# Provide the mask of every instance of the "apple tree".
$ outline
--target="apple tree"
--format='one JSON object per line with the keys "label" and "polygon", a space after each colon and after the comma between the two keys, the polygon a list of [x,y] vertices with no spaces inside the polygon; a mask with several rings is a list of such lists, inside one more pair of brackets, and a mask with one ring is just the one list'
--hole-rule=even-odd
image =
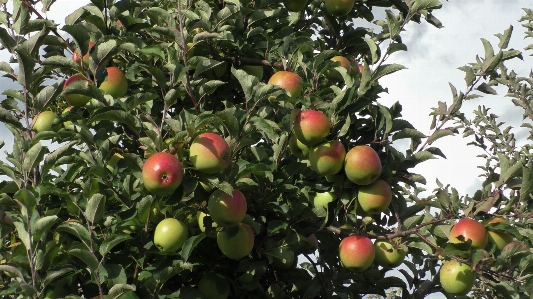
{"label": "apple tree", "polygon": [[[3,0],[0,13],[0,43],[11,60],[0,62],[0,71],[17,86],[2,91],[0,119],[12,136],[0,167],[0,292],[2,298],[356,298],[379,296],[391,298],[421,298],[440,291],[448,298],[530,298],[533,293],[532,219],[533,164],[528,143],[519,147],[515,133],[482,105],[470,120],[460,108],[466,100],[497,92],[503,85],[513,104],[524,109],[524,130],[531,130],[533,74],[521,76],[505,67],[506,60],[522,58],[522,53],[508,46],[513,27],[497,35],[497,46],[482,38],[485,53],[464,67],[466,87],[462,92],[452,86],[452,100],[428,112],[433,119],[429,136],[419,131],[402,115],[402,102],[388,107],[379,103],[380,94],[388,91],[378,80],[406,67],[393,62],[395,52],[408,50],[401,37],[407,24],[426,22],[439,29],[443,26],[434,14],[443,5],[437,0],[340,1],[336,0],[236,1],[94,0],[69,14],[61,25],[44,17],[56,1]],[[461,133],[486,152],[482,169],[485,180],[474,195],[462,195],[453,187],[440,184],[437,190],[424,190],[425,178],[413,169],[426,160],[446,156],[434,143],[440,138]],[[522,22],[529,38],[533,29],[533,11],[526,10]]]}

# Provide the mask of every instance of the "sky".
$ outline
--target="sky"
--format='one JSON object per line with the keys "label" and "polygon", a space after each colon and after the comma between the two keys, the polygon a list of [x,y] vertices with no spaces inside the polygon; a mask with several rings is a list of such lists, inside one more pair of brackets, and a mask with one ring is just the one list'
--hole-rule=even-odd
{"label": "sky", "polygon": [[[429,134],[430,116],[431,108],[437,106],[438,100],[451,104],[450,82],[459,90],[465,91],[464,73],[456,68],[473,61],[476,55],[483,56],[484,51],[480,38],[488,39],[496,48],[498,41],[494,33],[503,33],[511,24],[515,29],[509,46],[520,51],[533,40],[523,40],[524,29],[517,21],[523,14],[522,7],[533,7],[531,0],[452,0],[448,2],[441,0],[444,6],[433,14],[445,25],[443,29],[438,29],[424,22],[420,24],[410,23],[402,35],[403,42],[408,46],[408,52],[396,52],[386,63],[400,63],[408,68],[385,77],[379,82],[388,89],[388,94],[382,95],[381,103],[388,106],[399,100],[403,107],[403,117],[409,121],[421,132]],[[427,161],[413,171],[423,174],[428,182],[426,189],[430,191],[436,187],[435,180],[437,176],[441,182],[456,187],[461,195],[472,194],[481,186],[481,179],[477,177],[482,171],[476,168],[485,161],[475,157],[482,153],[480,149],[466,145],[471,139],[464,139],[459,136],[447,137],[435,142],[434,146],[441,148],[447,158]],[[492,111],[515,128],[514,132],[521,136],[518,130],[522,119],[522,111],[514,107],[509,98],[503,97],[504,91],[499,89],[501,95],[480,98],[465,103],[462,110],[468,118],[473,118],[472,111],[480,105],[491,107]],[[83,0],[57,0],[47,16],[59,23],[64,23],[65,14],[89,1]],[[531,57],[524,55],[524,60],[505,64],[524,76],[529,74],[533,65]],[[11,150],[12,138],[5,128],[0,128],[0,138],[6,142],[4,149],[0,150],[0,159],[5,159],[4,150]],[[0,92],[7,88],[17,88],[8,79],[0,78]],[[5,61],[10,57],[0,50],[0,61]],[[445,298],[440,294],[431,294],[428,299]],[[0,101],[6,98],[0,94]]]}

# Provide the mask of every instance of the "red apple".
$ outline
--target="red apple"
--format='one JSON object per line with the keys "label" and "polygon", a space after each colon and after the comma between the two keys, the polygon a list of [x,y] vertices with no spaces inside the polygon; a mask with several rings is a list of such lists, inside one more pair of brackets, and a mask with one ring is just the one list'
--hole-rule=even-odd
{"label": "red apple", "polygon": [[325,6],[329,13],[334,16],[339,17],[347,15],[352,9],[355,3],[355,0],[325,0]]}
{"label": "red apple", "polygon": [[188,238],[188,229],[184,222],[173,218],[168,218],[161,221],[156,227],[154,234],[154,245],[162,251],[172,252],[180,249]]}
{"label": "red apple", "polygon": [[144,164],[142,170],[142,176],[145,188],[150,192],[156,195],[170,195],[178,188],[182,181],[183,177],[183,168],[181,163],[176,156],[165,152],[159,152],[148,158]]}
{"label": "red apple", "polygon": [[325,176],[333,175],[337,173],[342,169],[346,152],[343,144],[336,140],[332,140],[334,141],[325,142],[317,145],[311,148],[309,152],[309,159],[311,167],[314,170],[318,173]]}
{"label": "red apple", "polygon": [[51,111],[41,111],[35,118],[32,122],[32,129],[36,131],[37,132],[50,131],[52,128],[54,122],[57,118],[57,114]]}
{"label": "red apple", "polygon": [[497,248],[501,251],[506,245],[513,241],[513,235],[509,233],[491,230],[491,226],[492,224],[503,223],[508,224],[508,222],[505,218],[497,217],[492,219],[487,222],[488,226],[488,238],[489,242],[495,244]]}
{"label": "red apple", "polygon": [[303,87],[303,81],[301,77],[297,74],[289,71],[278,71],[272,75],[267,84],[277,85],[285,89],[290,95],[292,99],[302,96],[301,95]]}
{"label": "red apple", "polygon": [[226,141],[219,134],[207,132],[200,135],[195,138],[190,147],[189,154],[190,161],[196,170],[210,174],[218,173],[225,169],[229,165],[230,159],[230,149]]}
{"label": "red apple", "polygon": [[[331,58],[331,61],[336,62],[337,62],[337,66],[340,66],[346,69],[347,73],[350,74],[351,72],[351,65],[350,60],[343,56],[335,56]],[[327,78],[332,81],[342,81],[343,79],[342,75],[336,70],[334,69],[330,69],[332,70],[328,70],[325,74],[326,78]]]}
{"label": "red apple", "polygon": [[368,237],[361,235],[352,235],[345,238],[341,241],[339,248],[339,255],[342,265],[348,269],[355,272],[362,272],[369,268],[374,260],[375,256],[375,251],[374,246],[372,242]]}
{"label": "red apple", "polygon": [[233,196],[226,193],[221,190],[217,189],[209,196],[208,207],[209,213],[214,222],[222,226],[231,226],[240,223],[245,217],[247,209],[247,202],[242,192],[235,189],[233,193]]}
{"label": "red apple", "polygon": [[115,67],[107,67],[107,80],[101,83],[99,89],[105,93],[110,95],[114,98],[120,98],[126,95],[128,87],[128,83],[127,79],[124,74],[119,68]]}
{"label": "red apple", "polygon": [[250,254],[253,248],[254,244],[254,237],[253,232],[249,225],[243,223],[239,223],[238,225],[226,228],[217,234],[217,243],[219,248],[225,256],[231,259],[237,260],[242,258]]}
{"label": "red apple", "polygon": [[476,276],[472,269],[468,264],[457,261],[449,261],[444,263],[440,270],[439,276],[441,285],[446,292],[453,295],[466,295],[472,288],[475,282]]}
{"label": "red apple", "polygon": [[344,168],[346,175],[351,182],[360,185],[368,185],[375,181],[380,175],[382,170],[381,161],[375,150],[368,146],[363,145],[353,147],[346,155]]}
{"label": "red apple", "polygon": [[[75,107],[82,107],[86,105],[92,97],[80,94],[76,94],[72,93],[73,94],[65,94],[64,97],[68,104]],[[76,81],[84,80],[90,83],[90,80],[85,77],[81,74],[76,74],[72,76],[71,76],[66,80],[64,84],[63,89],[66,89],[69,84]]]}
{"label": "red apple", "polygon": [[465,218],[458,221],[451,229],[449,239],[450,243],[455,244],[462,243],[463,241],[459,240],[458,236],[463,236],[465,242],[470,239],[472,242],[471,247],[473,248],[480,249],[484,248],[488,242],[488,235],[487,231],[483,225],[479,222],[473,219]]}
{"label": "red apple", "polygon": [[379,214],[387,209],[391,201],[392,197],[392,193],[390,185],[382,179],[379,179],[368,185],[363,185],[359,187],[358,196],[358,201],[359,205],[363,211],[369,214]]}
{"label": "red apple", "polygon": [[308,146],[312,146],[322,142],[325,138],[330,133],[331,125],[328,117],[323,113],[319,111],[313,110],[302,110],[296,117],[293,124],[294,133],[299,141]]}

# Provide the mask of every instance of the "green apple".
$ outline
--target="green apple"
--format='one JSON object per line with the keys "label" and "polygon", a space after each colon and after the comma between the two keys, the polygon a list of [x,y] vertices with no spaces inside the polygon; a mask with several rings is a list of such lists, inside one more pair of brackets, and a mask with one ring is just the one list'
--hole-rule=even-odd
{"label": "green apple", "polygon": [[42,111],[36,116],[32,122],[32,128],[37,132],[51,131],[54,121],[58,118],[57,114],[51,111]]}
{"label": "green apple", "polygon": [[393,268],[398,266],[402,264],[405,259],[406,253],[404,249],[393,244],[389,241],[385,240],[378,240],[374,243],[375,251],[375,261],[381,266],[385,268]]}
{"label": "green apple", "polygon": [[228,280],[223,276],[219,274],[212,272],[208,272],[203,274],[198,284],[198,288],[204,299],[224,299],[228,298],[230,291],[230,286]]}
{"label": "green apple", "polygon": [[340,141],[334,140],[327,142],[321,143],[312,147],[309,152],[309,159],[311,167],[314,170],[320,175],[329,176],[336,174],[341,170],[343,166],[346,153],[344,146]]}
{"label": "green apple", "polygon": [[302,10],[306,7],[307,7],[307,0],[283,0],[283,3],[286,9],[291,12],[298,12]]}
{"label": "green apple", "polygon": [[375,256],[375,251],[374,246],[372,242],[368,237],[361,235],[352,235],[343,239],[340,244],[339,249],[339,254],[340,260],[342,265],[348,269],[355,272],[362,272],[369,268],[372,264],[374,260]]}
{"label": "green apple", "polygon": [[223,230],[218,232],[217,237],[217,244],[222,253],[227,257],[231,259],[238,260],[250,254],[253,248],[254,244],[254,235],[252,230],[249,225],[242,223],[238,223],[240,224],[230,227],[228,227]]}
{"label": "green apple", "polygon": [[456,244],[464,242],[459,239],[459,236],[463,236],[464,241],[472,240],[471,246],[472,248],[481,249],[485,248],[488,242],[488,234],[486,229],[483,224],[473,219],[467,218],[463,218],[456,223],[452,228],[450,232],[449,239],[449,243]]}
{"label": "green apple", "polygon": [[142,177],[145,188],[151,193],[157,195],[171,195],[179,187],[183,179],[183,166],[176,156],[165,152],[159,152],[148,158],[144,164],[142,170]]}
{"label": "green apple", "polygon": [[328,117],[323,113],[319,111],[315,110],[304,110],[296,115],[293,123],[293,127],[294,133],[299,141],[309,147],[323,142],[325,138],[329,135],[331,128],[331,124]]}
{"label": "green apple", "polygon": [[[78,107],[82,107],[84,106],[90,101],[91,97],[86,95],[80,94],[70,93],[63,96],[67,103],[71,106]],[[74,75],[69,77],[65,82],[62,89],[66,89],[68,85],[69,85],[74,82],[79,81],[87,81],[90,85],[91,81],[81,74],[76,74]]]}
{"label": "green apple", "polygon": [[[351,65],[350,60],[343,56],[335,56],[331,58],[331,61],[335,62],[337,64],[334,67],[340,66],[346,69],[347,73],[350,74],[351,72]],[[334,69],[329,69],[325,74],[325,75],[328,80],[335,81],[342,81],[343,79],[342,75],[336,70]]]}
{"label": "green apple", "polygon": [[247,204],[246,199],[241,191],[234,189],[232,196],[219,189],[217,189],[209,196],[208,207],[209,213],[214,222],[221,226],[231,226],[240,223],[245,217],[247,209]]}
{"label": "green apple", "polygon": [[489,242],[495,244],[497,248],[501,251],[505,246],[513,241],[513,235],[509,233],[505,232],[495,231],[490,228],[492,224],[503,223],[508,224],[508,222],[505,218],[497,217],[492,219],[487,222],[488,228],[488,238]]}
{"label": "green apple", "polygon": [[378,155],[374,149],[365,145],[354,146],[346,155],[344,167],[347,178],[354,183],[360,185],[368,185],[375,181],[381,174],[382,168],[381,161]]}
{"label": "green apple", "polygon": [[289,71],[278,71],[272,75],[267,84],[276,85],[281,87],[287,91],[290,95],[291,99],[297,98],[301,96],[303,88],[303,81],[301,77],[297,74]]}
{"label": "green apple", "polygon": [[390,185],[382,179],[378,179],[369,185],[364,185],[359,187],[358,196],[358,201],[359,205],[363,211],[369,214],[377,214],[381,213],[387,209],[391,201],[392,197],[392,191]]}
{"label": "green apple", "polygon": [[218,173],[225,169],[229,164],[231,157],[230,149],[226,141],[219,135],[215,133],[207,132],[196,137],[192,143],[189,150],[189,158],[191,163],[196,170],[210,174]]}
{"label": "green apple", "polygon": [[179,250],[183,245],[188,238],[189,234],[188,229],[184,222],[181,221],[174,218],[166,218],[159,223],[156,227],[154,234],[154,245],[162,251],[169,252],[173,252]]}
{"label": "green apple", "polygon": [[[205,223],[204,222],[204,218],[207,216],[211,216],[201,211],[198,211],[197,215],[198,225],[201,231],[204,232],[206,231]],[[211,227],[214,228],[218,227],[217,223],[213,221],[211,221]]]}
{"label": "green apple", "polygon": [[[70,113],[72,113],[72,109],[76,108],[73,106],[69,106],[62,111],[61,116],[63,117],[69,114]],[[81,119],[82,116],[83,118],[83,111],[79,110],[78,110],[77,114],[80,118],[78,119],[76,121],[77,124],[85,124],[85,120],[83,119]],[[72,121],[68,120],[64,122],[63,121],[63,126],[66,127],[67,127],[73,124]]]}
{"label": "green apple", "polygon": [[263,76],[263,70],[264,72],[263,66],[259,65],[242,65],[241,68],[243,70],[250,75],[256,76],[259,80],[261,80]]}
{"label": "green apple", "polygon": [[472,288],[475,282],[476,276],[472,269],[468,264],[453,260],[444,263],[441,268],[439,276],[441,285],[446,292],[450,294],[457,295],[466,295]]}
{"label": "green apple", "polygon": [[300,141],[297,138],[293,133],[289,139],[289,143],[288,146],[291,153],[298,158],[303,160],[304,159],[308,159],[309,151],[309,147],[308,147]]}
{"label": "green apple", "polygon": [[336,199],[335,193],[327,191],[329,192],[317,192],[313,198],[313,204],[315,208],[320,208],[318,207],[327,208],[328,204]]}
{"label": "green apple", "polygon": [[328,12],[332,15],[338,17],[345,16],[352,10],[355,3],[355,0],[325,0],[324,4]]}
{"label": "green apple", "polygon": [[101,90],[106,94],[110,95],[114,98],[120,98],[126,95],[128,88],[128,82],[126,77],[122,71],[117,67],[106,67],[107,75],[107,79],[103,82],[101,84],[99,88]]}

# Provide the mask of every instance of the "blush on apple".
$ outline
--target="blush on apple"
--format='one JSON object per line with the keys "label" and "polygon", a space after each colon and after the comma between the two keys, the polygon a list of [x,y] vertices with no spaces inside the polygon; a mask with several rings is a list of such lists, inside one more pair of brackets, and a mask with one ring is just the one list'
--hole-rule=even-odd
{"label": "blush on apple", "polygon": [[144,185],[147,190],[156,195],[170,195],[178,188],[182,181],[183,177],[183,168],[181,163],[176,156],[165,152],[161,152],[153,155],[147,159],[142,168],[142,176]]}
{"label": "blush on apple", "polygon": [[215,133],[207,132],[196,137],[192,143],[189,150],[189,159],[195,169],[205,173],[212,174],[220,172],[228,166],[230,161],[230,149],[226,141],[219,135]]}
{"label": "blush on apple", "polygon": [[[351,74],[351,69],[352,67],[350,61],[346,57],[342,56],[335,56],[331,58],[331,61],[335,62],[339,65],[336,65],[345,68],[348,74]],[[329,69],[325,74],[326,78],[332,81],[342,81],[343,79],[342,75],[338,71],[334,69]]]}
{"label": "blush on apple", "polygon": [[[86,105],[89,101],[91,98],[90,96],[79,94],[74,93],[64,94],[64,99],[66,100],[69,105],[76,107],[82,107]],[[72,76],[71,76],[66,80],[64,84],[63,89],[66,89],[68,85],[69,85],[74,82],[82,80],[87,81],[90,85],[90,81],[85,77],[81,74],[76,74]]]}
{"label": "blush on apple", "polygon": [[309,159],[311,168],[321,175],[328,176],[333,175],[337,173],[342,169],[346,152],[343,144],[340,141],[335,140],[327,142],[321,143],[311,148],[309,152]]}
{"label": "blush on apple", "polygon": [[479,222],[473,219],[469,218],[465,218],[458,221],[452,228],[450,232],[449,239],[450,243],[454,244],[463,243],[459,238],[459,236],[463,236],[465,242],[469,240],[472,240],[471,246],[472,248],[481,249],[487,245],[488,241],[488,235],[487,231],[483,225]]}
{"label": "blush on apple", "polygon": [[294,134],[295,134],[298,140],[309,147],[317,144],[323,141],[325,137],[329,135],[331,127],[329,119],[325,114],[319,111],[315,110],[304,110],[297,114],[294,120],[293,125]]}
{"label": "blush on apple", "polygon": [[377,214],[381,213],[387,209],[391,201],[392,197],[392,193],[390,185],[386,181],[379,179],[368,185],[363,185],[359,187],[358,196],[358,201],[359,205],[363,211],[369,214]]}
{"label": "blush on apple", "polygon": [[272,75],[267,84],[276,85],[281,87],[287,91],[290,95],[292,100],[293,99],[301,96],[303,88],[303,81],[301,77],[297,74],[289,71],[278,71]]}
{"label": "blush on apple", "polygon": [[339,254],[340,260],[343,266],[352,271],[357,272],[362,272],[369,268],[373,262],[375,257],[375,251],[374,246],[372,242],[368,237],[361,235],[352,235],[345,238],[341,241],[339,248]]}
{"label": "blush on apple", "polygon": [[128,88],[128,83],[127,79],[122,71],[117,67],[106,67],[107,75],[107,79],[103,82],[101,84],[99,88],[101,90],[105,93],[110,95],[114,98],[120,98],[126,95]]}
{"label": "blush on apple", "polygon": [[214,222],[222,226],[231,226],[240,223],[245,217],[247,209],[247,204],[246,199],[241,191],[234,189],[233,195],[229,195],[221,190],[217,189],[209,196],[208,207],[209,213]]}
{"label": "blush on apple", "polygon": [[382,169],[381,161],[375,150],[368,146],[364,145],[354,146],[346,155],[344,168],[346,175],[351,182],[360,185],[367,185],[372,183],[380,176]]}

